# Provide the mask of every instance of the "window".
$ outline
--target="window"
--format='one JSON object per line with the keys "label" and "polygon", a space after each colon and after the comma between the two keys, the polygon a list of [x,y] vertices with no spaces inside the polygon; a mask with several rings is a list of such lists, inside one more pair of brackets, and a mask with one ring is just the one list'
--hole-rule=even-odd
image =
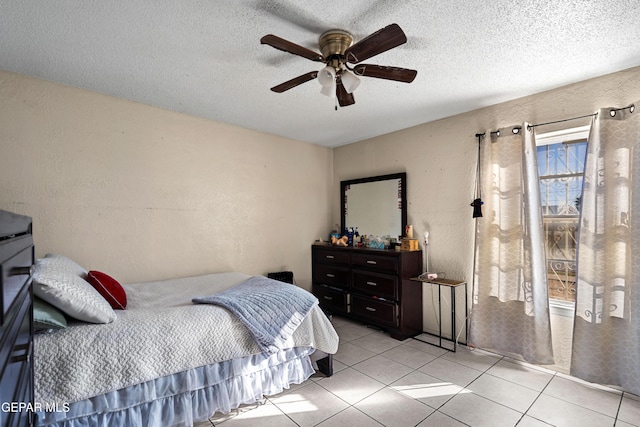
{"label": "window", "polygon": [[573,302],[575,297],[576,248],[585,159],[586,155],[589,126],[536,135],[538,167],[545,240],[549,289],[550,300]]}

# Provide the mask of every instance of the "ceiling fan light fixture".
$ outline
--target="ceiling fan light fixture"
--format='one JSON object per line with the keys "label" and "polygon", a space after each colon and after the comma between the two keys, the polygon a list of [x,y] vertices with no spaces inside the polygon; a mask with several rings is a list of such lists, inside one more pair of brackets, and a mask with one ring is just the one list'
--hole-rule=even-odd
{"label": "ceiling fan light fixture", "polygon": [[323,87],[335,86],[336,71],[334,67],[330,66],[325,66],[327,67],[322,68],[318,73],[317,79]]}
{"label": "ceiling fan light fixture", "polygon": [[320,93],[328,97],[335,97],[336,95],[336,84],[335,80],[330,84],[322,87]]}
{"label": "ceiling fan light fixture", "polygon": [[361,80],[354,74],[347,70],[343,70],[341,74],[341,80],[344,86],[346,91],[350,94],[358,88],[361,82]]}

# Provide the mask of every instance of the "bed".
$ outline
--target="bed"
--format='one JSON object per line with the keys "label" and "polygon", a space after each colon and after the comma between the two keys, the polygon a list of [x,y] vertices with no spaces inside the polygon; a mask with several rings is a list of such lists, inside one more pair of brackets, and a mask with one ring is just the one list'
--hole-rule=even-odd
{"label": "bed", "polygon": [[[243,404],[253,403],[308,379],[321,364],[318,359],[337,352],[338,337],[330,322],[310,293],[294,285],[238,272],[221,273],[154,282],[121,285],[105,273],[89,271],[63,255],[49,254],[35,262],[31,268],[34,298],[33,379],[35,395],[33,409],[37,426],[96,426],[129,425],[188,426],[207,419],[217,412],[226,413]],[[255,300],[268,301],[268,307],[246,313],[232,313],[232,308],[221,303],[221,297],[245,288],[250,283],[254,286],[248,294]],[[268,321],[270,311],[286,312],[291,293],[304,297],[308,308],[287,314],[287,326],[275,328],[279,320]],[[275,341],[263,329],[281,329]],[[99,273],[98,287],[93,277]]]}

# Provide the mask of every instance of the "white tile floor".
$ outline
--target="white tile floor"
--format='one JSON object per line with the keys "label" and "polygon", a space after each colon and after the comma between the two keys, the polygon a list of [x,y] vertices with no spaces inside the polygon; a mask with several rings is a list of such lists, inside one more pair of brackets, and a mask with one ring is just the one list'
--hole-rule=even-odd
{"label": "white tile floor", "polygon": [[334,316],[333,322],[341,340],[338,352],[334,357],[334,375],[329,378],[318,375],[277,395],[223,416],[217,416],[197,427],[276,426],[405,426],[436,427],[457,426],[588,427],[614,426],[619,427],[640,426],[640,397],[587,384],[563,374],[525,364],[491,353],[459,347],[456,354],[416,340],[396,341],[386,334],[352,321]]}

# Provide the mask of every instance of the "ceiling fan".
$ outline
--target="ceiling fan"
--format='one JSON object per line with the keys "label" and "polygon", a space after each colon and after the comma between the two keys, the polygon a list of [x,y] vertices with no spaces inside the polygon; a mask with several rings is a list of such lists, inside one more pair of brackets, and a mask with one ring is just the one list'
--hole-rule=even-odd
{"label": "ceiling fan", "polygon": [[[273,92],[281,93],[308,81],[317,79],[322,86],[321,93],[328,96],[336,96],[340,107],[351,105],[355,103],[353,92],[360,84],[359,76],[371,77],[411,83],[417,75],[417,71],[403,68],[360,63],[365,60],[405,43],[407,39],[401,28],[396,24],[392,24],[379,30],[354,44],[352,35],[344,30],[332,30],[324,32],[319,39],[320,53],[311,50],[271,34],[262,37],[260,42],[271,46],[277,49],[318,62],[325,63],[325,67],[318,71],[312,71],[270,88]],[[352,67],[348,64],[358,64]]]}

